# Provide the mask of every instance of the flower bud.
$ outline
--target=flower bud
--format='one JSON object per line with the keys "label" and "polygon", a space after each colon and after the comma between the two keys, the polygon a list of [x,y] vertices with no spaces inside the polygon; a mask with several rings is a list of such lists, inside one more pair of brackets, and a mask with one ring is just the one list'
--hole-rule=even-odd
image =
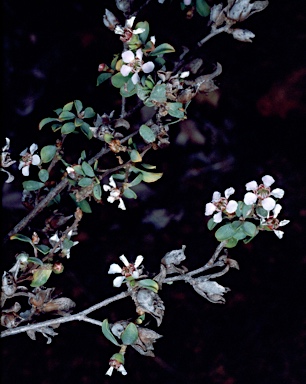
{"label": "flower bud", "polygon": [[57,262],[53,264],[52,271],[56,274],[61,274],[63,272],[64,268],[63,264],[59,262]]}

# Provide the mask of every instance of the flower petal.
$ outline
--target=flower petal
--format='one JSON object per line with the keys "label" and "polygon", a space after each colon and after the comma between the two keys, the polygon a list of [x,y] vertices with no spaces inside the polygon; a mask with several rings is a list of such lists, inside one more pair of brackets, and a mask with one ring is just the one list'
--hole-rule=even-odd
{"label": "flower petal", "polygon": [[221,198],[221,193],[217,191],[216,191],[213,193],[212,202],[219,202]]}
{"label": "flower petal", "polygon": [[31,160],[32,165],[39,165],[41,160],[40,159],[39,155],[34,154],[32,157],[32,162]]}
{"label": "flower petal", "polygon": [[116,277],[113,281],[113,286],[116,287],[120,287],[122,284],[125,278],[125,276],[120,276]]}
{"label": "flower petal", "polygon": [[205,207],[205,215],[208,216],[212,215],[216,209],[216,206],[212,203],[207,203]]}
{"label": "flower petal", "polygon": [[284,234],[284,232],[279,230],[274,230],[274,232],[279,239],[283,239],[282,238]]}
{"label": "flower petal", "polygon": [[110,367],[107,371],[105,375],[107,375],[111,376],[113,372],[114,368],[115,367]]}
{"label": "flower petal", "polygon": [[133,34],[140,34],[144,32],[146,30],[143,28],[138,28],[134,30],[133,29]]}
{"label": "flower petal", "polygon": [[282,208],[283,207],[279,204],[276,204],[274,209],[273,210],[273,217],[276,218],[280,212]]}
{"label": "flower petal", "polygon": [[117,264],[113,263],[112,265],[111,263],[108,273],[109,274],[121,273],[122,272],[122,268]]}
{"label": "flower petal", "polygon": [[234,193],[235,191],[235,189],[231,187],[225,190],[225,196],[228,200],[228,197]]}
{"label": "flower petal", "polygon": [[253,191],[257,189],[258,187],[258,185],[256,181],[250,181],[252,182],[248,182],[245,186],[247,191]]}
{"label": "flower petal", "polygon": [[142,69],[144,73],[149,73],[153,71],[155,67],[154,63],[151,61],[148,62],[142,65]]}
{"label": "flower petal", "polygon": [[29,165],[27,165],[23,167],[22,170],[22,174],[25,176],[29,176]]}
{"label": "flower petal", "polygon": [[275,188],[277,189],[272,190],[271,195],[277,198],[282,198],[284,195],[284,190],[279,188]]}
{"label": "flower petal", "polygon": [[121,74],[125,77],[127,76],[131,73],[132,69],[130,66],[124,64],[124,66],[123,64],[120,70]]}
{"label": "flower petal", "polygon": [[127,210],[126,209],[123,199],[122,200],[120,197],[119,202],[118,208],[123,210]]}
{"label": "flower petal", "polygon": [[107,200],[109,203],[113,203],[116,199],[112,196],[109,196],[107,199]]}
{"label": "flower petal", "polygon": [[126,20],[125,25],[125,27],[130,28],[132,28],[133,25],[135,20],[136,16],[134,16],[130,17],[130,18]]}
{"label": "flower petal", "polygon": [[34,143],[30,146],[30,153],[32,154],[38,149],[38,145]]}
{"label": "flower petal", "polygon": [[276,204],[275,200],[273,198],[269,197],[268,197],[263,200],[262,201],[262,205],[265,210],[269,211],[273,209],[274,209],[274,208]]}
{"label": "flower petal", "polygon": [[286,225],[291,221],[289,220],[282,220],[279,224],[279,226],[282,226]]}
{"label": "flower petal", "polygon": [[133,272],[132,275],[133,278],[138,279],[139,277],[139,271],[137,270]]}
{"label": "flower petal", "polygon": [[112,176],[109,178],[109,185],[113,187],[114,188],[116,188],[116,184]]}
{"label": "flower petal", "polygon": [[143,51],[139,48],[136,52],[136,57],[141,61],[143,57]]}
{"label": "flower petal", "polygon": [[257,200],[257,195],[251,192],[249,192],[245,194],[244,198],[244,202],[245,204],[250,205],[254,204]]}
{"label": "flower petal", "polygon": [[222,220],[222,212],[220,212],[216,213],[213,217],[213,221],[216,223],[220,223]]}
{"label": "flower petal", "polygon": [[130,263],[125,256],[126,255],[121,255],[119,258],[126,267],[129,267]]}
{"label": "flower petal", "polygon": [[138,255],[135,261],[134,266],[137,268],[140,266],[144,258],[142,255]]}
{"label": "flower petal", "polygon": [[138,73],[134,73],[131,79],[133,83],[134,84],[135,84],[139,83],[140,79]]}
{"label": "flower petal", "polygon": [[127,375],[127,372],[122,364],[121,364],[118,369],[118,372],[121,372],[122,375]]}
{"label": "flower petal", "polygon": [[106,191],[110,191],[112,188],[108,185],[104,184],[103,186],[103,190]]}
{"label": "flower petal", "polygon": [[122,53],[122,58],[125,63],[132,63],[130,62],[134,61],[135,57],[134,53],[131,51],[126,51]]}
{"label": "flower petal", "polygon": [[234,200],[230,200],[227,205],[226,207],[226,211],[229,213],[234,213],[236,210],[238,206],[238,203]]}
{"label": "flower petal", "polygon": [[27,148],[21,152],[20,155],[21,156],[25,156],[28,152],[28,148]]}
{"label": "flower petal", "polygon": [[269,175],[266,175],[262,177],[262,181],[263,181],[265,187],[270,187],[275,181],[273,177]]}

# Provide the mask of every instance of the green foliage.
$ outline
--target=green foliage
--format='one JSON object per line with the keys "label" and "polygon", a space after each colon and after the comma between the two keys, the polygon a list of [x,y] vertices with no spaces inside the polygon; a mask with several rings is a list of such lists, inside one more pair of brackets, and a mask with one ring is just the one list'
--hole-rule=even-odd
{"label": "green foliage", "polygon": [[210,7],[205,0],[196,0],[196,9],[199,15],[205,17],[209,16],[210,12]]}
{"label": "green foliage", "polygon": [[38,182],[39,181],[27,180],[29,181],[24,181],[22,184],[24,189],[28,191],[35,191],[41,189],[43,186],[44,188],[44,183]]}
{"label": "green foliage", "polygon": [[150,290],[156,293],[158,292],[159,287],[157,282],[151,279],[145,279],[137,281],[137,285]]}
{"label": "green foliage", "polygon": [[49,178],[49,174],[47,170],[43,169],[41,169],[38,174],[38,176],[41,181],[41,182],[45,183]]}
{"label": "green foliage", "polygon": [[129,323],[125,330],[123,331],[121,335],[121,339],[124,345],[131,345],[135,343],[135,342],[138,338],[138,331],[136,325],[133,323]]}
{"label": "green foliage", "polygon": [[102,331],[105,337],[110,341],[117,346],[121,346],[120,345],[117,341],[114,336],[111,332],[109,326],[108,319],[104,319],[102,323]]}
{"label": "green foliage", "polygon": [[39,287],[45,284],[48,280],[52,272],[52,264],[44,264],[44,265],[35,270],[33,274],[33,279],[30,285],[32,287]]}
{"label": "green foliage", "polygon": [[40,155],[42,163],[49,163],[54,157],[56,153],[56,146],[52,145],[48,145],[48,146],[43,147],[40,152]]}
{"label": "green foliage", "polygon": [[155,48],[150,54],[150,56],[156,56],[163,55],[163,54],[175,52],[175,51],[174,47],[167,43],[163,43]]}

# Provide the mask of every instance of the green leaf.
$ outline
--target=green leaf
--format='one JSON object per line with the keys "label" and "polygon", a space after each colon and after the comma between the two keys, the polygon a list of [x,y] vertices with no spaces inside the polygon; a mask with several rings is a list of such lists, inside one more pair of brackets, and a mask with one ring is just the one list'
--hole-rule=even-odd
{"label": "green leaf", "polygon": [[247,205],[244,203],[242,210],[243,217],[246,218],[249,214],[252,208],[252,205]]}
{"label": "green leaf", "polygon": [[25,242],[32,243],[32,240],[28,237],[24,235],[20,234],[15,234],[11,236],[10,235],[10,240],[17,240]]}
{"label": "green leaf", "polygon": [[143,44],[146,42],[149,34],[149,23],[146,21],[142,22],[138,22],[135,27],[135,29],[142,28],[146,30],[137,36],[139,36],[139,38]]}
{"label": "green leaf", "polygon": [[215,236],[217,239],[219,242],[230,239],[235,233],[235,228],[234,230],[231,224],[226,224],[218,229],[215,234]]}
{"label": "green leaf", "polygon": [[128,188],[126,188],[123,193],[123,194],[125,197],[130,199],[131,198],[137,199],[137,197],[136,193],[132,190]]}
{"label": "green leaf", "polygon": [[142,279],[144,280],[137,281],[137,285],[147,289],[151,290],[156,293],[158,292],[159,287],[157,282],[151,279]]}
{"label": "green leaf", "polygon": [[74,132],[74,131],[76,127],[74,123],[73,122],[69,122],[64,124],[63,125],[61,129],[61,133],[64,134],[68,134]]}
{"label": "green leaf", "polygon": [[88,139],[91,139],[93,136],[93,134],[89,127],[91,126],[87,123],[85,122],[84,121],[80,127],[81,131],[86,135]]}
{"label": "green leaf", "polygon": [[112,175],[113,179],[118,180],[124,180],[125,178],[125,173],[120,173],[122,174],[114,174]]}
{"label": "green leaf", "polygon": [[108,320],[106,319],[104,319],[102,323],[102,331],[105,337],[110,341],[117,346],[121,346],[120,345],[117,341],[114,336],[111,332],[109,326]]}
{"label": "green leaf", "polygon": [[242,240],[247,236],[245,232],[244,231],[242,226],[241,226],[235,231],[237,232],[233,235],[233,239],[234,238],[238,240]]}
{"label": "green leaf", "polygon": [[176,102],[169,102],[167,103],[168,113],[172,116],[181,119],[183,119],[185,116],[185,111],[183,107],[182,103]]}
{"label": "green leaf", "polygon": [[75,117],[74,123],[75,127],[79,127],[83,124],[83,120],[77,117],[76,119]]}
{"label": "green leaf", "polygon": [[63,111],[71,111],[72,107],[73,109],[73,104],[75,103],[72,102],[67,103],[63,108]]}
{"label": "green leaf", "polygon": [[267,211],[262,207],[257,206],[256,209],[256,211],[257,215],[262,217],[266,218],[268,214],[268,211]]}
{"label": "green leaf", "polygon": [[128,186],[131,187],[138,185],[143,179],[143,177],[141,173],[140,172],[132,182],[128,183]]}
{"label": "green leaf", "polygon": [[85,176],[85,175],[82,169],[81,165],[74,165],[73,168],[76,173],[81,176]]}
{"label": "green leaf", "polygon": [[163,43],[155,48],[150,54],[150,56],[155,56],[162,55],[166,53],[170,53],[175,52],[175,51],[174,47],[167,43]]}
{"label": "green leaf", "polygon": [[225,247],[228,248],[232,248],[236,246],[238,242],[238,239],[237,239],[233,237],[234,238],[229,238],[231,239],[227,240]]}
{"label": "green leaf", "polygon": [[127,76],[125,77],[119,72],[112,76],[111,81],[113,86],[117,88],[120,88],[128,81],[129,77]]}
{"label": "green leaf", "polygon": [[50,249],[49,247],[43,244],[39,244],[41,245],[35,245],[35,246],[39,252],[40,252],[45,255],[49,253]]}
{"label": "green leaf", "polygon": [[49,118],[45,118],[40,121],[39,126],[39,130],[40,130],[47,124],[51,122],[55,122],[54,121],[58,122],[58,119],[57,118],[53,118],[47,117]]}
{"label": "green leaf", "polygon": [[44,183],[49,179],[49,174],[47,170],[45,169],[41,169],[38,174],[39,179]]}
{"label": "green leaf", "polygon": [[60,114],[63,110],[62,108],[58,108],[53,111],[59,116]]}
{"label": "green leaf", "polygon": [[138,98],[144,101],[145,100],[148,98],[151,92],[151,90],[146,87],[142,87],[139,83],[137,84],[136,85],[136,90]]}
{"label": "green leaf", "polygon": [[155,165],[151,165],[146,163],[142,163],[142,167],[146,168],[147,169],[156,169],[156,166]]}
{"label": "green leaf", "polygon": [[52,124],[51,127],[52,131],[54,132],[58,131],[62,126],[62,123],[54,123],[56,124]]}
{"label": "green leaf", "polygon": [[76,110],[78,114],[82,111],[83,107],[83,105],[81,101],[79,100],[74,100],[74,105]]}
{"label": "green leaf", "polygon": [[79,186],[83,187],[87,187],[92,184],[93,180],[91,178],[85,177],[81,179],[78,183]]}
{"label": "green leaf", "polygon": [[94,197],[98,200],[101,200],[102,194],[102,190],[100,184],[96,184],[93,189],[93,193]]}
{"label": "green leaf", "polygon": [[118,60],[119,56],[118,54],[115,54],[112,60],[110,65],[113,70],[117,69],[116,68],[116,64]]}
{"label": "green leaf", "polygon": [[33,191],[38,190],[43,187],[44,187],[44,183],[39,182],[31,180],[27,180],[29,181],[24,181],[22,184],[24,189],[29,191]]}
{"label": "green leaf", "polygon": [[52,265],[50,264],[46,264],[34,271],[33,275],[33,279],[30,285],[32,287],[39,287],[45,284],[49,278],[52,272]]}
{"label": "green leaf", "polygon": [[207,17],[210,13],[210,7],[205,0],[196,0],[196,9],[200,16]]}
{"label": "green leaf", "polygon": [[86,176],[93,177],[95,176],[95,174],[90,164],[85,161],[83,161],[81,167],[82,165],[82,169]]}
{"label": "green leaf", "polygon": [[95,116],[95,113],[93,109],[94,108],[88,107],[84,110],[84,118],[91,118]]}
{"label": "green leaf", "polygon": [[125,330],[123,331],[121,335],[121,339],[124,345],[131,345],[135,343],[135,342],[138,338],[138,331],[136,325],[133,323],[129,323]]}
{"label": "green leaf", "polygon": [[247,236],[254,237],[256,235],[257,229],[256,225],[254,223],[247,221],[246,220],[243,224],[243,229]]}
{"label": "green leaf", "polygon": [[30,262],[31,262],[38,265],[42,266],[43,264],[42,260],[38,258],[34,257],[29,257],[27,261]]}
{"label": "green leaf", "polygon": [[91,207],[90,206],[88,202],[86,201],[88,200],[83,200],[77,203],[77,204],[81,210],[85,213],[92,213]]}
{"label": "green leaf", "polygon": [[52,145],[48,145],[48,146],[43,147],[40,152],[40,155],[42,163],[47,163],[51,161],[54,157],[56,153],[56,146]]}
{"label": "green leaf", "polygon": [[134,167],[132,167],[132,170],[137,173],[140,172],[142,173],[143,179],[144,182],[148,182],[148,183],[157,181],[158,180],[162,177],[163,173],[155,173],[144,171],[138,168]]}
{"label": "green leaf", "polygon": [[97,80],[97,84],[95,85],[99,86],[100,85],[111,77],[113,75],[110,73],[102,73],[98,76]]}
{"label": "green leaf", "polygon": [[63,110],[59,116],[60,119],[63,120],[69,120],[75,118],[75,114],[69,111],[65,111]]}
{"label": "green leaf", "polygon": [[81,159],[84,161],[85,160],[87,156],[86,157],[86,152],[84,149],[81,153]]}
{"label": "green leaf", "polygon": [[151,143],[155,141],[156,139],[156,137],[154,133],[151,128],[150,128],[146,125],[144,124],[140,126],[139,132],[140,134],[146,143]]}
{"label": "green leaf", "polygon": [[159,102],[166,102],[167,98],[166,97],[166,84],[159,84],[155,86],[154,87],[150,95],[150,100],[153,100]]}
{"label": "green leaf", "polygon": [[132,162],[141,162],[142,160],[142,158],[137,150],[132,150],[129,155],[130,155],[130,158]]}
{"label": "green leaf", "polygon": [[110,143],[113,139],[114,138],[113,135],[112,135],[108,133],[104,134],[103,138],[106,143]]}
{"label": "green leaf", "polygon": [[214,218],[212,218],[208,221],[207,226],[209,230],[213,230],[217,225],[219,223],[217,223],[212,219]]}

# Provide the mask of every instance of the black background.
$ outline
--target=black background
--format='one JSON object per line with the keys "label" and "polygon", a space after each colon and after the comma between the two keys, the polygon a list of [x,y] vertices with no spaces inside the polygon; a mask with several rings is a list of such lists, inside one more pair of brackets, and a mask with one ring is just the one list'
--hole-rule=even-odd
{"label": "black background", "polygon": [[[112,276],[107,275],[108,266],[124,253],[130,260],[142,253],[147,269],[157,272],[160,258],[168,251],[186,245],[186,265],[190,270],[207,262],[217,244],[213,236],[206,228],[205,204],[210,201],[213,191],[234,187],[238,198],[243,196],[245,183],[270,173],[276,180],[275,186],[285,189],[281,218],[291,220],[281,241],[272,233],[264,233],[246,246],[241,244],[230,251],[229,256],[239,261],[240,271],[233,270],[217,281],[230,289],[225,306],[208,303],[185,284],[167,287],[161,293],[166,306],[164,321],[157,331],[165,336],[155,346],[156,358],[142,357],[132,350],[127,353],[125,366],[128,372],[126,378],[115,372],[112,378],[104,376],[108,366],[108,359],[117,349],[104,338],[97,326],[83,323],[70,323],[62,325],[50,346],[42,336],[33,341],[23,334],[2,339],[2,383],[19,382],[36,384],[141,382],[247,384],[301,384],[306,382],[305,361],[305,216],[305,178],[306,54],[306,19],[305,4],[303,0],[271,1],[268,8],[245,21],[243,26],[257,34],[252,44],[242,43],[227,35],[220,35],[208,42],[198,53],[203,59],[206,73],[212,72],[215,62],[222,63],[223,71],[217,80],[220,90],[217,104],[198,96],[187,110],[190,122],[171,126],[171,147],[149,155],[147,162],[155,163],[164,174],[161,180],[140,191],[138,200],[127,201],[127,212],[120,211],[113,205],[95,206],[94,213],[85,216],[80,227],[79,245],[75,247],[62,275],[52,276],[48,283],[77,303],[76,312],[119,292],[112,285]],[[12,1],[3,1],[3,60],[2,135],[11,138],[12,158],[18,158],[21,151],[35,142],[40,146],[52,143],[54,138],[47,128],[38,133],[38,122],[69,101],[79,99],[100,114],[120,109],[120,100],[115,90],[106,84],[96,87],[97,69],[101,62],[110,62],[113,54],[121,50],[120,40],[103,26],[102,19],[105,7],[116,13],[113,1]],[[207,21],[199,16],[187,21],[175,0],[160,6],[155,0],[138,15],[138,20],[147,20],[158,43],[168,42],[177,47],[184,45],[191,47],[208,33]],[[8,232],[25,214],[20,202],[21,179],[15,167],[15,182],[3,188],[2,232]],[[132,302],[126,299],[93,314],[96,319],[114,321],[135,316]],[[14,261],[14,247],[10,244],[3,248],[3,267],[6,271]],[[159,228],[151,215],[162,211],[165,224]],[[153,319],[149,326],[156,329]]]}

